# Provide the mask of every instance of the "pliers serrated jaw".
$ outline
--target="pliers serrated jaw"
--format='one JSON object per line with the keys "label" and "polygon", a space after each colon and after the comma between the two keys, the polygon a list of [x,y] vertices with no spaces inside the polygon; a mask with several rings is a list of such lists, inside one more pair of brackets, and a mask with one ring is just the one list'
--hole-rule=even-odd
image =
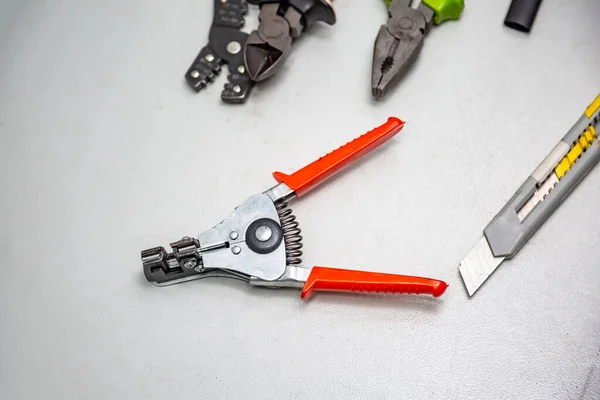
{"label": "pliers serrated jaw", "polygon": [[387,93],[405,74],[414,62],[423,47],[424,39],[429,30],[433,17],[433,10],[421,3],[417,9],[410,8],[411,0],[394,0],[388,11],[388,20],[386,25],[381,26],[374,45],[372,72],[372,95],[378,99],[384,97]]}

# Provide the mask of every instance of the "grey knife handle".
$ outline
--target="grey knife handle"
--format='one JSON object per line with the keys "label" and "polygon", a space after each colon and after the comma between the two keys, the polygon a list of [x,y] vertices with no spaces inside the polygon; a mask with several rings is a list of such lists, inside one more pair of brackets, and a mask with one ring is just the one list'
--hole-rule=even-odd
{"label": "grey knife handle", "polygon": [[[560,205],[600,160],[600,109],[597,109],[589,118],[584,114],[547,157],[521,186],[496,216],[492,220],[484,230],[484,234],[495,257],[513,258],[521,248]],[[549,175],[554,173],[554,168],[570,148],[572,143],[579,137],[590,124],[595,126],[597,133],[596,138],[570,169],[556,184],[544,200],[537,204],[527,216],[521,222],[518,215],[519,210],[525,205],[541,184]]]}

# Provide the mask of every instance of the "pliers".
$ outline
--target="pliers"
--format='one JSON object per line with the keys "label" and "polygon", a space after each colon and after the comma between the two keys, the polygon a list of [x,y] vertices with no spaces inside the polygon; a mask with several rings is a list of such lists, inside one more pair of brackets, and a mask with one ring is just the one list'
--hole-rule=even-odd
{"label": "pliers", "polygon": [[374,45],[372,72],[372,95],[376,98],[382,98],[405,74],[409,68],[414,62],[422,49],[425,36],[428,32],[432,22],[437,25],[449,19],[458,19],[464,8],[464,0],[424,0],[415,6],[418,0],[386,0],[389,7],[387,24],[381,26]]}
{"label": "pliers", "polygon": [[386,123],[363,135],[290,175],[280,172],[273,173],[278,184],[260,194],[254,194],[232,212],[228,217],[211,229],[199,234],[197,238],[186,237],[171,244],[172,252],[168,253],[162,246],[142,251],[141,256],[144,274],[148,281],[160,286],[209,277],[226,277],[245,281],[254,286],[275,288],[286,287],[302,289],[301,298],[307,300],[315,290],[344,291],[359,291],[430,294],[436,297],[444,293],[448,285],[442,281],[428,278],[321,267],[305,268],[300,265],[303,245],[299,223],[287,203],[294,198],[300,197],[360,157],[387,141],[403,128],[404,122],[391,116]]}
{"label": "pliers", "polygon": [[250,33],[244,47],[244,62],[248,73],[253,81],[262,81],[274,75],[282,66],[290,54],[292,41],[297,38],[314,23],[320,21],[333,25],[336,21],[336,16],[330,0],[248,0],[250,4],[260,5],[259,24],[258,29]]}

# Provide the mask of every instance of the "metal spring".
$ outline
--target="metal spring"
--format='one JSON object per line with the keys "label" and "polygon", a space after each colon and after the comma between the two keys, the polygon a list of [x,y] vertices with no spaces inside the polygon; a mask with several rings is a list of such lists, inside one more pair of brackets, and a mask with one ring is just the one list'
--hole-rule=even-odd
{"label": "metal spring", "polygon": [[275,205],[278,213],[283,234],[286,256],[286,265],[292,265],[301,264],[301,257],[303,253],[300,249],[303,247],[302,241],[301,230],[299,224],[296,220],[296,216],[292,214],[292,209],[288,207],[287,203],[282,202]]}

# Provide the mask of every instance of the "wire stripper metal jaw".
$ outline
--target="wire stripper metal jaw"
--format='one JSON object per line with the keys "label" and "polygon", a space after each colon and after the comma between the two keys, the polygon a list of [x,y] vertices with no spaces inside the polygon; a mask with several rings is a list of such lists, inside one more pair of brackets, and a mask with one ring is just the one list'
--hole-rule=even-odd
{"label": "wire stripper metal jaw", "polygon": [[252,195],[219,224],[193,238],[187,237],[171,244],[173,252],[169,253],[161,246],[142,251],[141,256],[144,273],[147,280],[159,286],[163,286],[210,277],[224,277],[246,281],[252,285],[275,288],[290,287],[302,289],[301,296],[305,300],[316,290],[395,292],[440,295],[448,288],[445,282],[427,278],[320,267],[306,268],[301,266],[302,238],[299,223],[287,203],[293,198],[300,197],[362,156],[385,142],[402,129],[404,122],[392,117],[383,125],[363,135],[290,175],[279,172],[272,174],[279,184],[262,193]]}

